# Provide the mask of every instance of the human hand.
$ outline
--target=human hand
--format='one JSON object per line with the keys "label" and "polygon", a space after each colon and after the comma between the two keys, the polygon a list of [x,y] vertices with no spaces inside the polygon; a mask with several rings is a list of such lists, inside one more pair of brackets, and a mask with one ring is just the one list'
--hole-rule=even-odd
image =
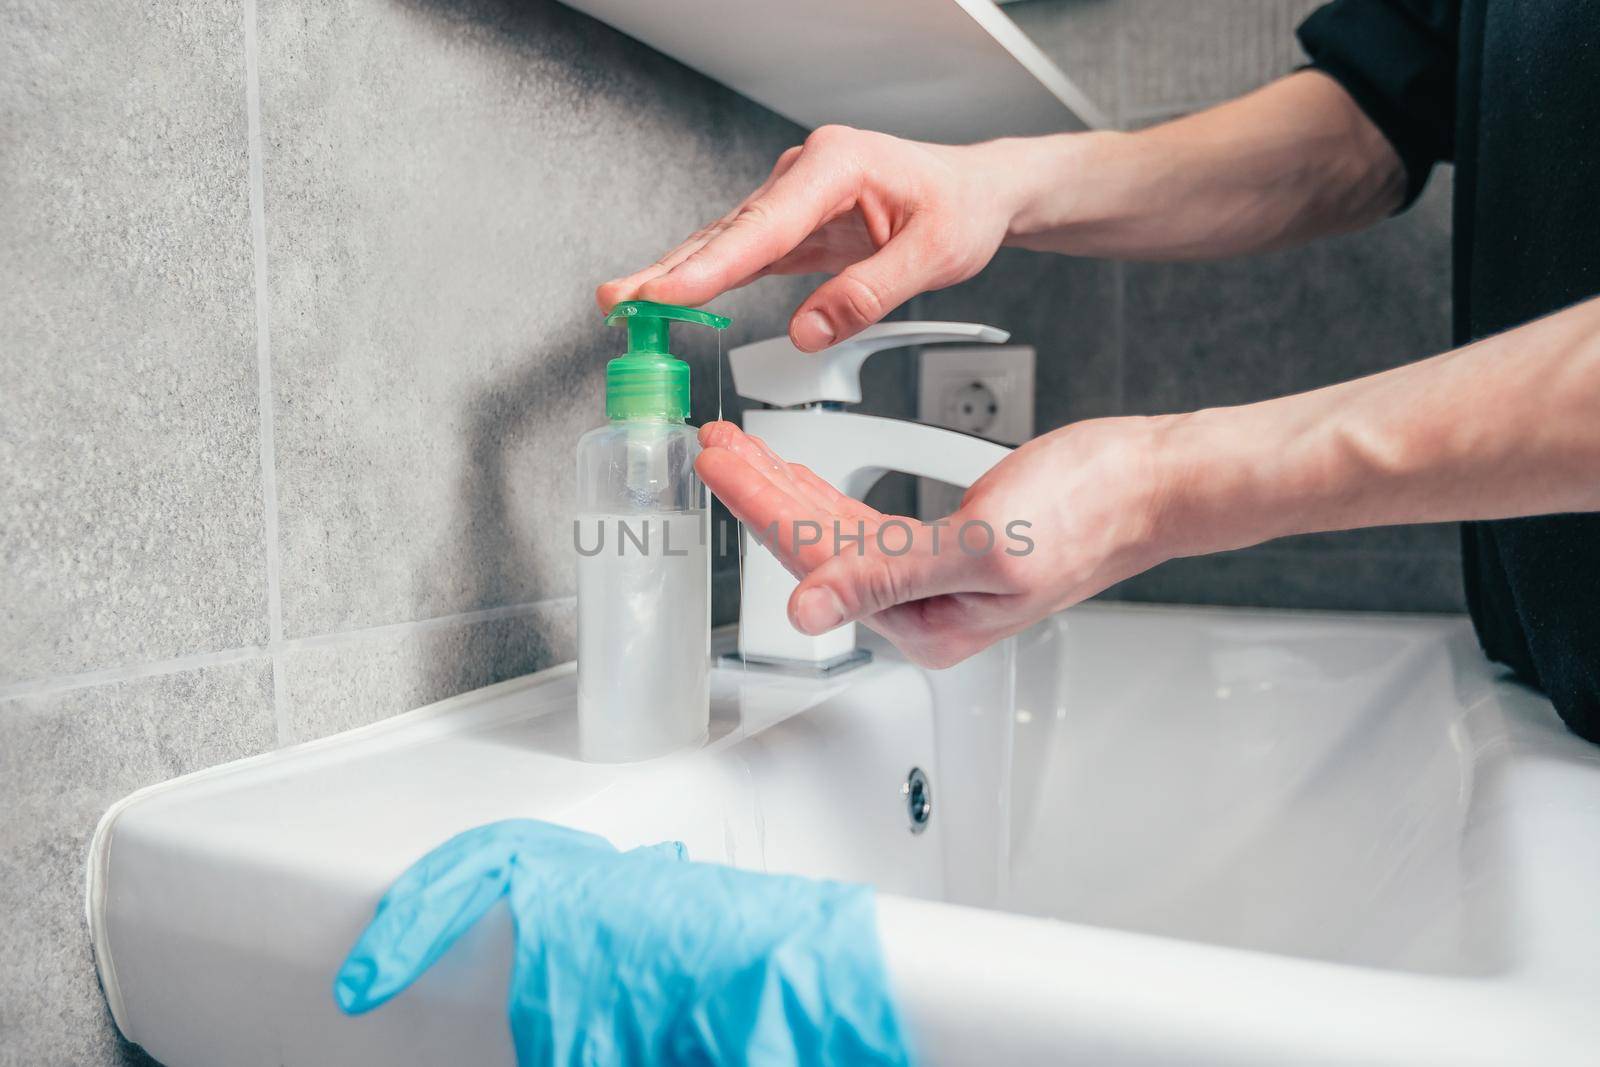
{"label": "human hand", "polygon": [[[738,517],[768,545],[800,582],[788,603],[789,620],[800,632],[815,635],[856,620],[884,635],[913,661],[928,667],[947,667],[1182,550],[1163,529],[1162,516],[1172,477],[1164,445],[1170,419],[1120,418],[1078,423],[1028,442],[994,467],[968,490],[957,513],[935,524],[883,514],[843,494],[803,466],[784,462],[761,441],[726,422],[709,423],[700,432],[699,476]],[[799,526],[815,522],[825,534],[817,544],[803,544]],[[846,535],[866,534],[860,543],[838,537]]]}
{"label": "human hand", "polygon": [[652,266],[600,286],[596,294],[603,311],[631,298],[695,306],[767,274],[835,274],[804,301],[790,321],[790,337],[800,350],[815,351],[852,336],[920,292],[952,285],[973,276],[988,263],[1004,238],[1020,193],[1020,168],[1008,166],[999,157],[1005,141],[964,147],[928,144],[840,126],[824,126],[779,158],[769,179],[733,210],[695,233]]}

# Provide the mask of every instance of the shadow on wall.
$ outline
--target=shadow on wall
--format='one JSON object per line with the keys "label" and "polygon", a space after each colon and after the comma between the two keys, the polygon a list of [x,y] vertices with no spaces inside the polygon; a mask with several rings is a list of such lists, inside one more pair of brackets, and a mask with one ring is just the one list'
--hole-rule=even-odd
{"label": "shadow on wall", "polygon": [[[529,528],[513,512],[516,444],[538,436],[542,426],[560,424],[553,414],[585,402],[582,385],[605,361],[600,332],[569,316],[554,315],[536,341],[529,344],[515,370],[484,386],[465,405],[466,468],[460,476],[460,551],[472,558],[470,604],[504,604],[509,590],[525,587],[531,569],[535,590],[567,585],[558,576],[542,573],[531,544],[516,534]],[[426,645],[424,673],[440,692],[457,693],[486,683],[477,674],[488,664],[498,679],[536,672],[561,658],[542,627],[518,627],[509,645],[502,627],[468,625],[461,630],[462,644]],[[447,24],[469,22],[492,29],[494,42],[533,61],[547,54],[538,44],[556,35],[595,38],[610,32],[551,3],[532,0],[400,0],[399,6]],[[590,48],[565,49],[566,72],[586,95],[620,95],[603,68],[616,44],[603,39],[600,60],[588,59]],[[547,462],[560,463],[565,442],[548,442]]]}
{"label": "shadow on wall", "polygon": [[[568,560],[568,515],[535,532],[552,540],[556,552],[539,552],[527,536],[530,526],[513,504],[526,480],[518,455],[526,457],[528,441],[578,408],[593,407],[592,426],[603,420],[601,380],[605,363],[623,350],[617,330],[604,327],[597,307],[587,300],[590,280],[583,279],[584,306],[556,309],[517,369],[476,392],[465,411],[471,469],[461,473],[461,550],[473,556],[471,603],[507,604],[506,589],[526,588],[533,570],[533,588],[571,590],[571,572],[557,573],[559,560]],[[531,63],[549,62],[552,38],[566,39],[558,48],[565,83],[588,97],[583,109],[598,115],[628,114],[617,135],[631,138],[653,123],[672,133],[672,150],[713,167],[733,157],[759,159],[761,170],[777,156],[750,144],[742,125],[718,121],[722,111],[693,101],[684,115],[681,102],[632,96],[616,76],[619,64],[642,65],[663,78],[700,78],[671,59],[641,49],[609,27],[555,4],[527,0],[397,0],[403,8],[449,28],[469,22],[478,34]],[[713,306],[736,320],[728,346],[784,333],[791,311],[820,278],[771,278],[718,298]],[[673,350],[693,366],[693,423],[709,422],[721,408],[724,417],[737,421],[744,410],[725,365],[718,367],[716,338],[708,330],[675,329]],[[868,400],[859,410],[896,417],[915,415],[915,360],[909,353],[877,356],[862,375]],[[737,613],[736,559],[730,555],[713,560],[715,622],[731,622]],[[909,513],[915,507],[911,481],[890,476],[872,493],[872,502],[887,510]],[[570,481],[576,435],[539,441],[540,462],[558,466],[560,479]],[[550,649],[528,649],[501,676],[548,664]],[[713,529],[733,522],[719,501],[712,500]],[[470,638],[481,645],[499,638],[479,626]],[[476,653],[497,654],[491,647],[472,647],[462,659],[482,663]],[[452,672],[457,650],[433,668]],[[747,189],[742,185],[729,191],[728,206]],[[592,161],[579,158],[569,165],[582,169]],[[606,241],[612,226],[595,237]]]}
{"label": "shadow on wall", "polygon": [[[470,562],[444,561],[454,572],[469,575],[465,604],[503,607],[525,599],[530,588],[541,601],[569,592],[574,584],[565,551],[569,534],[558,498],[533,502],[548,513],[529,516],[530,462],[540,465],[538,484],[570,482],[576,436],[569,432],[573,412],[594,408],[594,425],[603,420],[596,384],[608,359],[617,354],[615,339],[589,298],[589,279],[574,279],[574,297],[542,318],[518,308],[532,327],[529,341],[509,370],[476,387],[459,409],[466,465],[459,473],[453,550],[465,554]],[[598,116],[627,116],[616,133],[626,139],[657,118],[683,138],[682,151],[693,158],[713,159],[719,150],[714,126],[665,114],[662,102],[629,94],[619,66],[677,67],[672,61],[643,50],[607,27],[554,3],[531,0],[398,0],[397,6],[437,25],[440,36],[454,38],[468,25],[475,46],[505,53],[531,68],[559,64],[560,95],[582,100],[582,111]],[[464,625],[457,641],[424,645],[422,672],[436,693],[453,693],[538,670],[571,655],[561,638],[542,625]],[[595,163],[574,145],[572,160],[553,162],[581,172]],[[549,272],[562,270],[559,242],[545,262]],[[578,213],[578,205],[550,203],[550,211]],[[571,221],[558,232],[570,240]]]}
{"label": "shadow on wall", "polygon": [[[591,299],[594,282],[649,259],[748,192],[803,130],[601,24],[559,4],[505,0],[370,0],[300,25],[298,0],[277,0],[263,9],[267,203],[287,633],[292,639],[429,620],[425,635],[371,638],[407,660],[392,683],[380,678],[361,652],[300,657],[290,680],[301,735],[323,734],[571,658],[573,449],[580,434],[603,420],[603,365],[623,348]],[[712,302],[736,321],[728,345],[780,334],[814,279],[770,278]],[[673,348],[693,366],[695,423],[717,413],[716,339],[704,330],[678,330]],[[908,359],[887,354],[867,368],[868,411],[903,417],[915,409]],[[714,567],[715,619],[730,622],[738,609],[733,556]],[[353,697],[327,696],[321,670],[350,681]],[[729,419],[742,410],[725,375],[720,385]]]}
{"label": "shadow on wall", "polygon": [[[486,387],[469,403],[466,452],[471,469],[461,478],[462,512],[466,518],[460,547],[478,563],[469,570],[476,585],[471,597],[474,603],[496,602],[532,569],[537,589],[568,584],[555,575],[545,573],[531,546],[515,534],[527,528],[511,513],[512,483],[518,476],[515,442],[536,434],[557,410],[588,401],[581,386],[586,376],[604,365],[607,355],[592,332],[568,322],[550,339],[555,355],[547,351],[542,361],[531,347],[522,367]],[[495,628],[474,626],[464,628],[465,656],[455,649],[437,648],[428,674],[441,678],[476,664],[494,663],[503,678],[533,672],[563,658],[552,646],[547,633],[513,651],[509,663]],[[551,462],[573,464],[571,447],[546,458]],[[464,687],[475,683],[469,679],[459,679]]]}

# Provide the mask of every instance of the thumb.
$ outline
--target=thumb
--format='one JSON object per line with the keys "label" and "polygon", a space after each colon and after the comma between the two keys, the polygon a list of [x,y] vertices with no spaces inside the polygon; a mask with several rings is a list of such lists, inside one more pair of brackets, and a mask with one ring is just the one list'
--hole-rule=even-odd
{"label": "thumb", "polygon": [[[903,603],[954,592],[973,590],[978,587],[971,560],[962,553],[936,552],[924,536],[915,536],[908,550],[900,554],[883,551],[881,547],[869,547],[860,552],[833,556],[802,579],[788,602],[789,621],[804,634],[819,635],[849,622],[862,620]],[[928,527],[921,527],[919,533],[924,535]]]}
{"label": "thumb", "polygon": [[910,225],[872,256],[851,265],[818,288],[795,313],[790,326],[791,341],[803,351],[817,351],[848,338],[883,318],[905,301],[926,290],[947,283],[940,268],[944,261],[937,249],[937,243],[929,239],[929,223]]}

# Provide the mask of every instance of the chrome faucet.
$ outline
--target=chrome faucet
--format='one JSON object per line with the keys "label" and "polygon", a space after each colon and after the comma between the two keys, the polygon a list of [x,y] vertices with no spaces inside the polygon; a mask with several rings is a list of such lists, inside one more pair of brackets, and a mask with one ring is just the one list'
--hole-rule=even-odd
{"label": "chrome faucet", "polygon": [[[861,402],[860,368],[870,354],[889,349],[946,342],[1003,344],[1010,334],[991,326],[946,322],[897,322],[874,325],[845,341],[812,355],[800,351],[784,336],[732,348],[729,357],[736,392],[744,398],[770,404],[772,408],[746,410],[743,429],[758,436],[785,460],[802,463],[847,495],[860,499],[887,471],[898,471],[967,487],[1010,452],[1009,448],[972,436],[912,422],[844,412],[842,406]],[[743,661],[827,676],[867,660],[867,652],[857,649],[854,623],[814,638],[796,631],[787,619],[787,602],[797,582],[770,552],[747,529],[738,646]],[[789,539],[795,532],[780,530],[777,535]]]}

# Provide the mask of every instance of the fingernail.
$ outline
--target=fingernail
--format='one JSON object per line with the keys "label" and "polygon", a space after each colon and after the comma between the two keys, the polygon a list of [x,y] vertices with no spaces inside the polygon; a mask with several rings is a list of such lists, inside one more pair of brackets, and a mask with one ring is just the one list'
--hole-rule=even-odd
{"label": "fingernail", "polygon": [[839,626],[844,621],[844,606],[837,595],[828,587],[815,587],[802,593],[796,604],[796,620],[800,629],[808,634],[817,635]]}
{"label": "fingernail", "polygon": [[836,335],[834,329],[826,315],[817,309],[804,314],[796,324],[795,339],[801,347],[813,350],[827,347],[832,344]]}

